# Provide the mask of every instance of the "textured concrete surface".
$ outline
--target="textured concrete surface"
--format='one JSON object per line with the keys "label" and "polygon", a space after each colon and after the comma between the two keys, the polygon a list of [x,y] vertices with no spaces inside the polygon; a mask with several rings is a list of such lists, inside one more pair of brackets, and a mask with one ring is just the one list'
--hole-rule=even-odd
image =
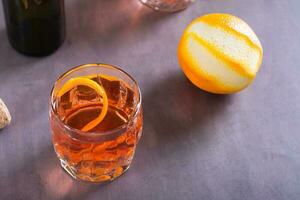
{"label": "textured concrete surface", "polygon": [[[300,6],[299,0],[225,0],[198,0],[187,10],[174,14],[160,14],[143,7],[135,0],[66,0],[68,34],[64,45],[52,55],[44,58],[29,58],[16,53],[9,45],[6,37],[2,7],[0,2],[0,96],[10,108],[13,120],[11,125],[0,132],[0,199],[100,199],[111,200],[115,199],[130,200],[186,200],[199,199],[220,200],[239,199],[276,200],[298,200],[300,196]],[[51,145],[48,117],[48,97],[52,84],[60,74],[73,66],[90,62],[103,62],[121,66],[138,80],[144,97],[144,133],[131,168],[126,174],[114,182],[102,186],[79,183],[68,176],[60,167]],[[246,20],[258,34],[264,47],[265,55],[262,68],[253,84],[243,92],[228,96],[217,96],[206,93],[191,85],[182,74],[177,62],[176,50],[179,38],[184,28],[193,18],[211,12],[225,12],[232,13]]]}

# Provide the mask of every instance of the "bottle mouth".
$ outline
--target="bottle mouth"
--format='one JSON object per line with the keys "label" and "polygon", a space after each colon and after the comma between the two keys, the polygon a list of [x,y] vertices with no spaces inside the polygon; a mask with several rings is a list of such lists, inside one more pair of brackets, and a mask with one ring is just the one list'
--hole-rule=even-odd
{"label": "bottle mouth", "polygon": [[[50,95],[50,114],[55,120],[55,122],[73,136],[86,139],[91,139],[96,138],[102,136],[109,136],[117,134],[127,129],[127,128],[137,116],[141,109],[142,97],[140,89],[137,82],[126,72],[118,67],[107,64],[99,63],[94,64],[85,64],[74,67],[63,74],[59,77],[52,88]],[[91,69],[95,71],[102,69],[106,69],[110,71],[115,71],[115,72],[124,76],[132,83],[130,88],[137,94],[137,99],[134,104],[132,113],[130,115],[127,121],[121,125],[112,129],[105,131],[93,131],[88,133],[72,127],[65,123],[59,116],[57,110],[57,94],[61,85],[66,81],[65,79],[74,77],[79,76],[80,71],[84,71],[87,75]],[[98,74],[102,74],[99,71]]]}

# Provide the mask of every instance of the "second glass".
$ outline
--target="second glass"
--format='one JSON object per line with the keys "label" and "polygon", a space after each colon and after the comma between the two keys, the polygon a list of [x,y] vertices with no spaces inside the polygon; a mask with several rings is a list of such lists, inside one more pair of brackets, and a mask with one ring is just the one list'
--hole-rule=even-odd
{"label": "second glass", "polygon": [[[62,167],[73,177],[77,179],[92,182],[103,182],[110,181],[118,177],[128,169],[132,161],[136,148],[138,142],[141,136],[143,120],[141,102],[141,94],[138,86],[135,80],[125,72],[116,67],[104,64],[87,64],[72,69],[61,76],[56,82],[51,92],[50,105],[50,118],[54,148],[61,162]],[[93,81],[100,85],[106,92],[108,101],[108,111],[102,122],[88,131],[81,131],[83,127],[97,117],[102,112],[103,104],[103,98],[92,89],[86,86],[80,85],[72,89],[61,96],[58,95],[64,85],[70,80],[79,77],[88,79]]]}
{"label": "second glass", "polygon": [[155,10],[159,11],[168,12],[174,12],[182,10],[186,8],[193,0],[140,0],[142,3],[150,7]]}

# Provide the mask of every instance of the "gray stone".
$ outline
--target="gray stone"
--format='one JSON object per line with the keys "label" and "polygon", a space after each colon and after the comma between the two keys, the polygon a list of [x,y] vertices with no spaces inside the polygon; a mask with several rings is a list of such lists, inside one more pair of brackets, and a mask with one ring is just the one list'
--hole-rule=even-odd
{"label": "gray stone", "polygon": [[0,99],[0,129],[2,129],[8,125],[10,124],[11,120],[11,116],[9,111],[7,107],[1,98]]}

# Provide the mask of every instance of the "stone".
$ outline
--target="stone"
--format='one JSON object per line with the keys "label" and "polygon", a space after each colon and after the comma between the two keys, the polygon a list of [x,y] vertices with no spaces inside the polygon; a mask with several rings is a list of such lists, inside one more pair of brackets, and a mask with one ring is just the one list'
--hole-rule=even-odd
{"label": "stone", "polygon": [[8,125],[10,124],[11,120],[11,116],[9,111],[7,107],[4,102],[3,102],[1,98],[0,99],[0,129],[2,129]]}

